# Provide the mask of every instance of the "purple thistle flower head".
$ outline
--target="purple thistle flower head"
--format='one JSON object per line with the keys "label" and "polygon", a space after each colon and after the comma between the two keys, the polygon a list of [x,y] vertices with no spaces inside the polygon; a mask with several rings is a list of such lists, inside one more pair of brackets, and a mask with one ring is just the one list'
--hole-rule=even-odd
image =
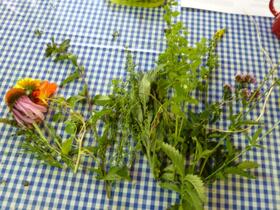
{"label": "purple thistle flower head", "polygon": [[24,126],[28,126],[36,122],[40,122],[44,120],[44,115],[43,113],[47,112],[47,108],[44,106],[36,104],[30,100],[30,98],[25,95],[22,96],[16,100],[12,108],[12,110],[14,117],[19,124],[19,125]]}

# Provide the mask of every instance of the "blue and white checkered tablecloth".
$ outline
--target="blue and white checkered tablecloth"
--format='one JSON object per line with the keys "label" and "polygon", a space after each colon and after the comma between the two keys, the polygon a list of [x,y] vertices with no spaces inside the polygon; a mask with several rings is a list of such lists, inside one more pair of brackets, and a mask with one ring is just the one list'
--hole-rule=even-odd
{"label": "blue and white checkered tablecloth", "polygon": [[[53,36],[59,41],[71,38],[71,51],[79,56],[79,60],[86,68],[86,74],[89,84],[89,90],[92,95],[110,93],[110,81],[114,78],[125,77],[125,47],[134,52],[134,58],[138,69],[148,70],[153,67],[159,53],[165,48],[164,33],[163,8],[143,9],[112,5],[106,0],[14,0],[10,1],[2,0],[0,6],[0,117],[8,117],[8,110],[3,101],[6,90],[22,77],[35,77],[52,81],[60,82],[73,71],[71,64],[63,62],[55,63],[44,57],[44,48]],[[134,168],[132,182],[123,182],[116,184],[111,200],[107,199],[103,182],[97,180],[90,174],[81,172],[74,174],[70,171],[50,167],[42,165],[30,155],[22,154],[19,145],[21,139],[10,136],[15,130],[8,126],[0,124],[0,209],[125,209],[164,209],[176,201],[179,197],[176,193],[161,189],[153,179],[145,159],[140,159]],[[236,71],[253,72],[260,80],[268,71],[269,66],[261,52],[254,23],[250,17],[197,10],[177,7],[182,12],[180,17],[189,30],[189,40],[193,43],[203,37],[210,38],[216,30],[223,27],[227,27],[227,32],[219,46],[220,64],[219,68],[213,77],[210,94],[211,98],[217,98],[221,96],[223,82],[232,82]],[[256,160],[261,166],[254,171],[257,180],[249,180],[235,176],[208,187],[208,201],[204,209],[265,209],[276,210],[280,208],[280,128],[277,128],[262,144],[267,148],[263,150],[255,150],[247,154],[245,158]],[[270,32],[272,18],[254,17],[260,33],[261,44],[268,52],[275,63],[279,62],[280,48],[280,43]],[[264,116],[265,125],[270,126],[280,118],[279,89],[274,94]],[[79,92],[83,85],[79,81],[59,91],[59,93],[68,96]],[[44,30],[44,34],[39,38],[33,35],[36,29]],[[236,138],[234,143],[240,146],[244,145],[244,139]],[[113,34],[118,31],[119,36],[114,39]],[[25,181],[29,182],[29,186],[24,186]]]}

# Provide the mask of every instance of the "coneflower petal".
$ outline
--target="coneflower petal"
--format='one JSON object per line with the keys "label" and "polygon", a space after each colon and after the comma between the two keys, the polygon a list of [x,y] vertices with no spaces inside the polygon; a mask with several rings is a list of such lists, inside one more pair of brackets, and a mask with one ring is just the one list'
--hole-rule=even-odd
{"label": "coneflower petal", "polygon": [[27,96],[24,96],[19,99],[23,100],[21,101],[27,104],[33,106],[31,107],[35,107],[42,112],[47,112],[47,108],[44,106],[33,103]]}
{"label": "coneflower petal", "polygon": [[29,109],[27,109],[27,108],[23,106],[23,103],[17,102],[16,102],[14,106],[14,109],[18,109],[17,110],[22,112],[23,113],[27,116],[28,116],[32,119],[36,119],[37,118],[35,114]]}
{"label": "coneflower petal", "polygon": [[19,110],[13,109],[14,114],[18,117],[20,121],[25,122],[23,123],[31,124],[35,122],[36,121],[29,118],[23,114],[18,111]]}
{"label": "coneflower petal", "polygon": [[[38,118],[42,120],[44,119],[44,116],[42,112],[38,109],[37,108],[37,107],[24,102],[20,102],[21,107],[23,107],[26,111],[28,113],[31,113],[30,116],[31,119],[33,115],[37,116],[34,118]],[[26,115],[29,116],[28,114]]]}
{"label": "coneflower petal", "polygon": [[13,111],[13,114],[15,119],[19,125],[24,126],[24,124],[22,120],[21,121],[17,115],[18,114]]}

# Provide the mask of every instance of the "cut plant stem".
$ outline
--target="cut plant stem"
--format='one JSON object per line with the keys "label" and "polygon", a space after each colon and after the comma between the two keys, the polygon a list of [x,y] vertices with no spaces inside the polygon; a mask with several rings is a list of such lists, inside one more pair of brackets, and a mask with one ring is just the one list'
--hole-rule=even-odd
{"label": "cut plant stem", "polygon": [[86,132],[86,126],[84,122],[83,121],[83,126],[80,133],[78,140],[77,139],[78,145],[78,155],[75,166],[74,171],[74,173],[78,173],[77,172],[79,165],[82,153],[82,147],[84,136]]}

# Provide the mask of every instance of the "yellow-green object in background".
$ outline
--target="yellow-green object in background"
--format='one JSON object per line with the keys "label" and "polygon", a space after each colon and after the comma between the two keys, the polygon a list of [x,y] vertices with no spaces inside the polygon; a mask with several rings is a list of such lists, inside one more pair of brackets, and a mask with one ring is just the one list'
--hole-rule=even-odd
{"label": "yellow-green object in background", "polygon": [[112,3],[120,4],[129,6],[144,7],[148,8],[161,6],[162,5],[164,4],[165,0],[111,0]]}

